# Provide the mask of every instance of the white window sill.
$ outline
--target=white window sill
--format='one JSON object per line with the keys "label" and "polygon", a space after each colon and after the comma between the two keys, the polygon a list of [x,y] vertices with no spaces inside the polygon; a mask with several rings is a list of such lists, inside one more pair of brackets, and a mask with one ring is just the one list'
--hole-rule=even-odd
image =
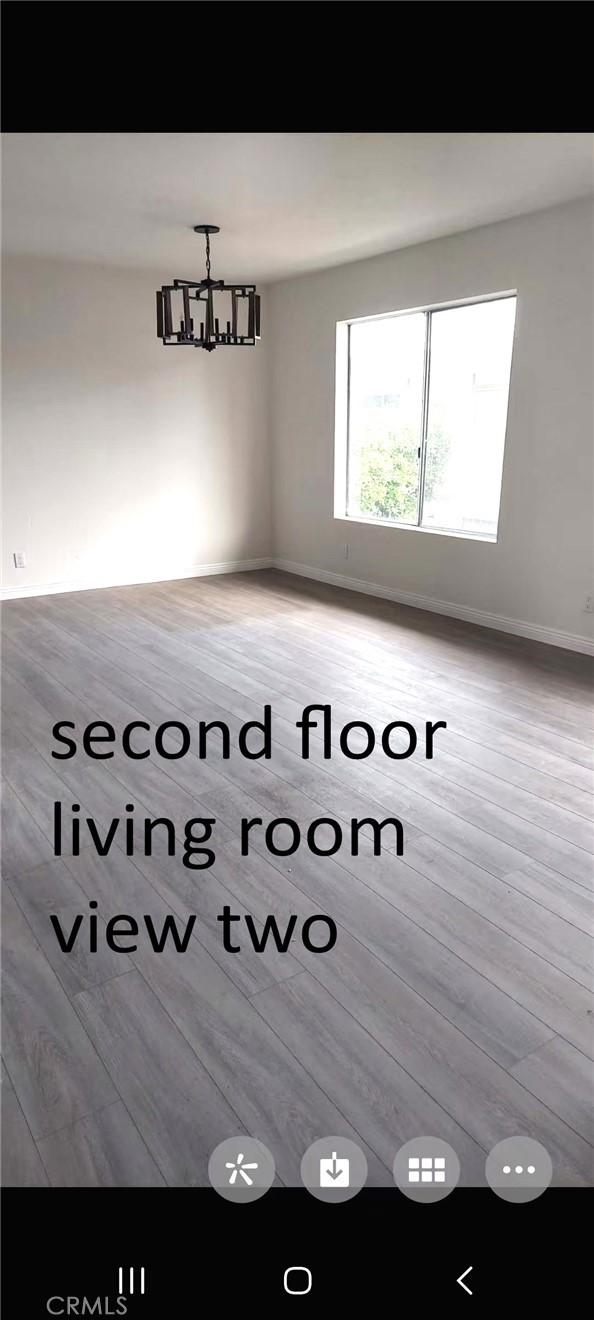
{"label": "white window sill", "polygon": [[334,514],[334,520],[383,528],[394,529],[437,536],[483,542],[489,544],[496,544],[498,539],[496,535],[438,528],[394,521],[386,519],[376,519],[350,515],[346,514]]}

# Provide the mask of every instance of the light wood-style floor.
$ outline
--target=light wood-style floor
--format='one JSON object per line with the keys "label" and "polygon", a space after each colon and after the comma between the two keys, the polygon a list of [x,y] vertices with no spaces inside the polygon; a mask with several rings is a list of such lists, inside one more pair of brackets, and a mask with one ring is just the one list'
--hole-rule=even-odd
{"label": "light wood-style floor", "polygon": [[[558,1185],[593,1182],[592,1071],[593,762],[591,662],[583,657],[270,571],[22,600],[3,609],[4,867],[4,1183],[31,1185],[202,1185],[213,1146],[228,1136],[250,1132],[272,1148],[280,1182],[299,1185],[302,1153],[320,1135],[348,1134],[367,1151],[370,1184],[389,1185],[395,1151],[413,1135],[439,1135],[457,1150],[466,1184],[483,1184],[485,1154],[502,1137],[523,1133],[539,1139],[551,1153]],[[265,701],[273,705],[274,760],[251,762],[212,743],[208,758],[128,760],[51,760],[53,722],[110,720],[118,731],[133,718],[150,722],[225,719],[235,736],[243,721],[260,717]],[[87,841],[80,858],[52,856],[52,811],[55,800],[78,803],[105,828],[131,802],[139,815],[215,816],[216,863],[210,870],[189,871],[178,858],[127,856],[120,846],[101,859]],[[398,816],[405,824],[405,851],[373,857],[370,840],[354,858],[346,844],[334,858],[316,858],[303,847],[290,858],[270,856],[259,834],[250,858],[240,858],[238,832],[243,815],[297,819]],[[391,719],[448,721],[437,737],[435,759],[325,760],[317,737],[308,763],[301,759],[295,721],[310,702],[331,702],[337,727],[359,717],[381,729]],[[60,951],[48,915],[56,912],[67,929],[94,898],[102,923],[116,913],[198,915],[187,953],[154,953],[140,934],[137,953]],[[340,926],[335,949],[317,956],[295,940],[288,954],[248,952],[225,953],[217,916],[225,905],[257,919],[329,913]]]}

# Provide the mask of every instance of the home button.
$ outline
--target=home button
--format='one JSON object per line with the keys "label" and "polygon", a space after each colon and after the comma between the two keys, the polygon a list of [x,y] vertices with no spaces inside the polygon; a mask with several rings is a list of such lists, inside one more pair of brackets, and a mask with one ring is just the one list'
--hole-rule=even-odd
{"label": "home button", "polygon": [[284,1289],[287,1294],[299,1296],[308,1294],[312,1288],[312,1274],[309,1268],[301,1266],[293,1266],[286,1269],[284,1273]]}

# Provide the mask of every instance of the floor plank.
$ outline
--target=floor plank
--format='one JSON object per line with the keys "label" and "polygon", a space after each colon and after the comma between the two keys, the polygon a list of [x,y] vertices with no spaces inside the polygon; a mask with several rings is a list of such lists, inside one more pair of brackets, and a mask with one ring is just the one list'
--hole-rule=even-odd
{"label": "floor plank", "polygon": [[557,1037],[528,1056],[512,1069],[513,1074],[535,1095],[552,1105],[565,1121],[588,1141],[594,1144],[594,1107],[591,1100],[594,1095],[594,1066],[591,1061],[565,1041]]}
{"label": "floor plank", "polygon": [[47,1185],[48,1178],[38,1150],[4,1065],[2,1065],[1,1091],[2,1119],[1,1137],[2,1147],[2,1177],[3,1187],[37,1187]]}
{"label": "floor plank", "polygon": [[17,1096],[34,1138],[48,1134],[118,1098],[115,1086],[82,1026],[77,1015],[9,891],[5,885],[3,899],[3,1030],[2,1054]]}
{"label": "floor plank", "polygon": [[165,1181],[122,1102],[117,1101],[94,1114],[87,1116],[38,1142],[38,1147],[52,1186],[85,1187],[165,1186]]}
{"label": "floor plank", "polygon": [[166,1181],[171,1185],[199,1186],[208,1185],[207,1166],[209,1152],[223,1139],[240,1129],[239,1120],[140,974],[134,970],[105,984],[79,994],[76,1001],[82,1020],[115,1081],[129,1113]]}

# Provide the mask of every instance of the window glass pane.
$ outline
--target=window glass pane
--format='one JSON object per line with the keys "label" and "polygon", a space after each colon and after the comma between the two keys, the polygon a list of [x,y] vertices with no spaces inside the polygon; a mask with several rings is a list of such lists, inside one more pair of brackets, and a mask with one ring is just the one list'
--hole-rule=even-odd
{"label": "window glass pane", "polygon": [[516,299],[509,298],[432,313],[426,465],[422,525],[495,537],[497,531]]}
{"label": "window glass pane", "polygon": [[425,314],[414,314],[351,325],[350,333],[349,450],[347,494],[347,514],[417,524],[419,500],[419,448],[421,441],[425,324]]}

